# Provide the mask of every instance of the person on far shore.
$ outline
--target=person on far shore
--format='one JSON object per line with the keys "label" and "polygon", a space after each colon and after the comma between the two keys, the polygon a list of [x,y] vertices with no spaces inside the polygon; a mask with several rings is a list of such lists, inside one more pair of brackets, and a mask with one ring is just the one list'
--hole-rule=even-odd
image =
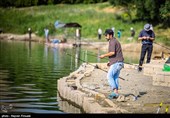
{"label": "person on far shore", "polygon": [[101,40],[102,34],[102,29],[100,27],[98,30],[98,39]]}
{"label": "person on far shore", "polygon": [[152,53],[153,47],[153,40],[155,40],[155,34],[151,28],[153,27],[151,25],[147,23],[147,24],[144,25],[144,28],[140,33],[138,37],[138,40],[141,40],[142,44],[141,50],[141,54],[140,57],[138,70],[139,72],[142,71],[142,67],[143,63],[146,53],[147,53],[147,58],[146,63],[150,63]]}
{"label": "person on far shore", "polygon": [[131,36],[133,39],[135,35],[135,31],[133,27],[130,28],[131,32]]}
{"label": "person on far shore", "polygon": [[103,58],[108,57],[109,59],[109,63],[107,65],[109,66],[109,70],[107,74],[108,82],[113,92],[111,92],[111,94],[107,97],[110,99],[114,98],[119,96],[118,92],[119,86],[119,77],[120,71],[124,66],[124,59],[122,51],[121,44],[119,42],[114,36],[112,29],[106,29],[105,32],[105,37],[109,42],[108,53],[101,55],[98,57]]}
{"label": "person on far shore", "polygon": [[121,37],[121,30],[119,29],[117,33],[118,37],[119,41]]}
{"label": "person on far shore", "polygon": [[112,27],[112,30],[114,35],[113,35],[115,38],[115,27]]}
{"label": "person on far shore", "polygon": [[51,42],[49,40],[49,29],[47,27],[44,29],[46,42],[47,43]]}

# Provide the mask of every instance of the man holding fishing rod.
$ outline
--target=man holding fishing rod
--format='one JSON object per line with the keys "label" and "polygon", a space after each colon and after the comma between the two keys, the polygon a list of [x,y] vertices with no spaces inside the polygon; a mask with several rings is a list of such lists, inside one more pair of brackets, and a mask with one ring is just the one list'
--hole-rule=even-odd
{"label": "man holding fishing rod", "polygon": [[121,46],[118,40],[114,37],[114,33],[113,33],[112,29],[106,29],[104,34],[106,39],[108,40],[106,41],[109,41],[108,53],[100,55],[99,57],[102,58],[108,57],[109,59],[109,63],[107,65],[109,66],[109,70],[107,75],[108,81],[108,82],[110,86],[113,91],[108,97],[109,99],[116,98],[120,95],[118,94],[119,84],[119,77],[120,71],[124,66],[124,59]]}

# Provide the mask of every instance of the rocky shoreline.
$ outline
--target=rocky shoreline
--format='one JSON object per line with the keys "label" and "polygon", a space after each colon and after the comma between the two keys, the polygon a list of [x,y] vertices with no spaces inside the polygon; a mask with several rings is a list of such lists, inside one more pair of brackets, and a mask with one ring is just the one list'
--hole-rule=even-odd
{"label": "rocky shoreline", "polygon": [[[170,72],[166,72],[160,77],[155,79],[154,77],[159,69],[151,69],[155,65],[160,64],[160,68],[164,62],[162,61],[152,61],[152,64],[150,65],[150,75],[144,71],[140,73],[136,71],[136,65],[131,65],[125,64],[125,66],[122,70],[120,75],[123,79],[119,80],[121,86],[119,91],[121,95],[116,99],[108,99],[107,97],[111,91],[109,86],[107,82],[106,75],[107,73],[101,70],[108,70],[108,69],[105,63],[93,63],[89,64],[85,63],[80,66],[80,68],[66,77],[60,78],[57,83],[59,95],[64,99],[70,101],[75,104],[82,108],[85,113],[103,113],[107,114],[112,113],[118,113],[124,114],[131,113],[135,114],[136,113],[155,113],[159,107],[159,103],[163,101],[163,106],[159,113],[164,113],[167,106],[170,106],[170,93],[169,89],[170,85]],[[162,83],[167,83],[166,86]],[[96,68],[96,64],[97,66],[99,68]],[[164,80],[161,79],[164,78]],[[149,65],[144,65],[147,66]]]}
{"label": "rocky shoreline", "polygon": [[[29,38],[29,34],[20,35],[16,34],[6,33],[1,33],[0,36],[0,40],[6,40],[23,41],[28,41],[30,40]],[[84,39],[81,41],[81,45],[87,47],[91,49],[99,49],[107,51],[108,46],[108,42],[91,42],[85,41]],[[126,52],[135,52],[140,53],[141,49],[141,43],[130,43],[126,44],[122,44],[122,50]],[[169,50],[159,45],[154,44],[153,47],[153,54],[155,54],[159,56],[160,57],[162,52],[169,54]],[[44,43],[45,41],[42,37],[38,37],[36,34],[32,33],[32,36],[31,41],[40,42]],[[69,44],[73,44],[75,42],[72,42],[68,41]]]}

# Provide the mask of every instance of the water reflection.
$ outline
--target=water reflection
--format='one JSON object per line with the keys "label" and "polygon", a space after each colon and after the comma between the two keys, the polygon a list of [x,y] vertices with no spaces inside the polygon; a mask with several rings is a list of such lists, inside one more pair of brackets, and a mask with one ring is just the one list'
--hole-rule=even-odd
{"label": "water reflection", "polygon": [[59,60],[57,59],[60,59],[56,56],[58,56],[57,53],[59,53],[57,48],[53,47],[55,48],[52,48],[53,52],[54,61],[53,59],[55,66],[57,64]]}
{"label": "water reflection", "polygon": [[81,48],[80,50],[81,46],[80,48],[79,46],[75,48],[75,68],[78,68],[78,66],[80,63],[80,54]]}
{"label": "water reflection", "polygon": [[30,58],[31,56],[31,41],[30,39],[28,47],[28,52]]}
{"label": "water reflection", "polygon": [[48,52],[49,48],[46,44],[44,47],[44,58],[45,60],[43,61],[47,61],[48,56]]}
{"label": "water reflection", "polygon": [[[55,48],[51,48],[42,44],[31,42],[15,42],[9,41],[11,42],[0,41],[0,87],[1,85],[0,94],[0,113],[20,112],[35,113],[66,113],[60,109],[57,100],[57,79],[62,78],[60,77],[67,76],[71,71],[75,71],[70,69],[70,57],[64,56],[63,49]],[[13,109],[8,109],[9,105],[13,105]]]}
{"label": "water reflection", "polygon": [[[80,47],[69,49],[62,47],[51,48],[46,45],[41,44],[33,42],[15,42],[11,41],[7,42],[3,41],[0,41],[0,88],[1,86],[0,93],[0,107],[5,110],[0,110],[0,113],[4,113],[7,111],[8,113],[13,112],[41,113],[81,113],[82,111],[81,109],[73,105],[66,101],[61,100],[57,94],[57,79],[67,76],[73,71],[77,69],[82,62],[106,62],[109,60],[98,60],[97,57],[103,52],[99,49],[97,53],[92,50],[86,50]],[[12,109],[8,108],[13,105]],[[69,55],[65,54],[68,53]]]}

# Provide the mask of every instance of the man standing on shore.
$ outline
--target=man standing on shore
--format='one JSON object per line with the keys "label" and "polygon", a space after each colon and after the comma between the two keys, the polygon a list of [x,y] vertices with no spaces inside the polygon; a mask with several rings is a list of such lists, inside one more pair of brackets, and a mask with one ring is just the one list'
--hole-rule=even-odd
{"label": "man standing on shore", "polygon": [[102,33],[102,29],[100,27],[98,30],[98,39],[101,40]]}
{"label": "man standing on shore", "polygon": [[51,42],[49,40],[49,29],[47,27],[44,29],[46,42],[47,43]]}
{"label": "man standing on shore", "polygon": [[110,99],[115,98],[113,97],[118,97],[119,79],[120,70],[124,67],[124,62],[123,64],[124,59],[121,46],[118,40],[114,37],[113,37],[114,35],[112,29],[106,29],[104,34],[106,39],[109,41],[108,53],[98,56],[101,58],[109,57],[109,64],[108,62],[109,70],[107,75],[108,81],[110,86],[113,91],[108,97]]}
{"label": "man standing on shore", "polygon": [[141,54],[140,57],[138,70],[139,72],[142,71],[142,67],[146,52],[147,52],[147,58],[146,63],[150,63],[152,53],[153,47],[153,41],[155,38],[155,34],[151,28],[151,25],[147,23],[147,24],[144,25],[144,28],[140,33],[138,37],[138,40],[141,40],[142,42]]}

